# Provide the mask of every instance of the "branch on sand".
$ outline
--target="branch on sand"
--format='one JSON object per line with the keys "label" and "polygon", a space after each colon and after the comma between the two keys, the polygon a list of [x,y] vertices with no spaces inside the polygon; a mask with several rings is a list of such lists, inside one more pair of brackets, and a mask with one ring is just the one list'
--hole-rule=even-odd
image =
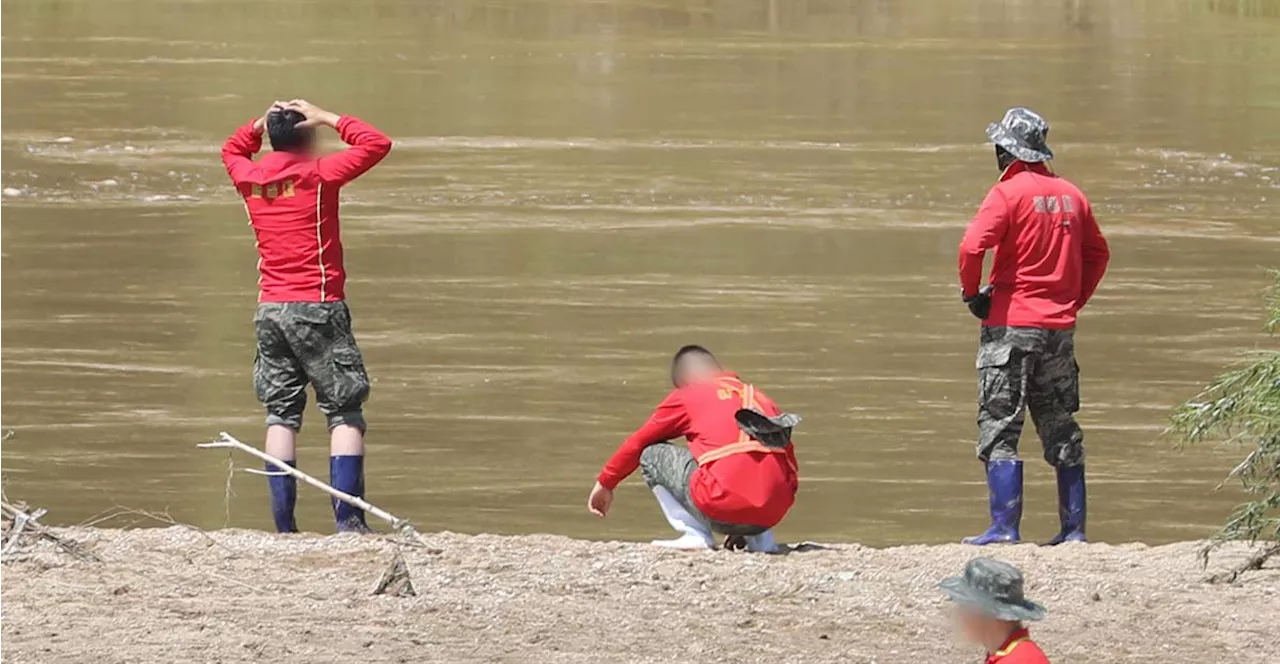
{"label": "branch on sand", "polygon": [[400,552],[396,551],[392,559],[373,590],[372,594],[377,595],[385,594],[398,597],[407,596],[416,596],[416,591],[413,585],[406,562]]}
{"label": "branch on sand", "polygon": [[34,522],[48,512],[45,509],[41,508],[28,515],[17,509],[13,509],[13,519],[9,534],[5,540],[2,551],[0,551],[0,555],[12,553],[19,542],[22,535],[27,525]]}
{"label": "branch on sand", "polygon": [[217,440],[208,443],[196,444],[201,449],[237,449],[252,455],[273,465],[274,469],[269,473],[290,475],[303,482],[326,493],[332,497],[364,511],[389,523],[395,532],[409,540],[420,539],[410,521],[395,516],[360,497],[343,492],[320,480],[287,464],[282,460],[244,443],[225,432],[221,432]]}
{"label": "branch on sand", "polygon": [[45,509],[32,510],[24,503],[11,503],[5,495],[0,500],[0,510],[3,514],[5,530],[3,550],[0,554],[6,560],[19,551],[19,546],[25,542],[44,540],[52,542],[57,548],[83,562],[102,562],[98,556],[80,544],[53,532],[37,520],[47,513]]}
{"label": "branch on sand", "polygon": [[[0,487],[0,513],[3,517],[0,554],[0,559],[7,561],[13,560],[15,555],[26,553],[23,548],[42,540],[53,543],[56,548],[82,562],[102,562],[101,558],[82,544],[56,533],[38,520],[48,513],[44,508],[31,509],[27,503],[20,501],[10,501],[5,491]],[[0,441],[7,440],[16,437],[16,431],[11,429],[5,431],[0,437]]]}
{"label": "branch on sand", "polygon": [[1280,554],[1280,543],[1259,550],[1238,566],[1226,571],[1212,575],[1205,580],[1211,583],[1233,583],[1246,572],[1260,570],[1269,559]]}
{"label": "branch on sand", "polygon": [[[256,457],[270,464],[270,471],[245,470],[254,474],[271,475],[289,475],[329,495],[333,498],[349,504],[389,523],[393,530],[393,534],[381,536],[398,547],[408,546],[425,550],[429,554],[439,554],[442,550],[430,546],[407,519],[402,519],[374,505],[363,498],[346,493],[286,463],[282,460],[244,443],[225,432],[221,432],[217,440],[196,445],[203,449],[219,449],[238,450]],[[406,596],[416,594],[408,569],[402,554],[398,549],[376,585],[373,594],[378,595]],[[229,498],[231,491],[231,478],[235,470],[232,463],[227,480],[227,493]]]}

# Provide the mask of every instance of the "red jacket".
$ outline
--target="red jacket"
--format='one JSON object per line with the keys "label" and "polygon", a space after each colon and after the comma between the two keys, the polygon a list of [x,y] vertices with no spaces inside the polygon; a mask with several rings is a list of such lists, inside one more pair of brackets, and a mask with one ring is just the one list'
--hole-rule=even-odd
{"label": "red jacket", "polygon": [[991,312],[984,325],[1069,329],[1075,326],[1077,313],[1089,300],[1101,280],[1109,260],[1109,250],[1086,197],[1072,183],[1051,173],[1045,165],[1016,162],[1009,167],[986,197],[960,243],[959,270],[963,295],[969,296],[978,293],[985,251],[995,249],[989,283],[994,285]]}
{"label": "red jacket", "polygon": [[985,660],[986,664],[1050,664],[1045,654],[1029,637],[1028,629],[1019,629],[1013,633],[1001,648],[988,656]]}
{"label": "red jacket", "polygon": [[252,122],[241,127],[223,144],[222,159],[232,181],[243,198],[256,237],[259,256],[259,302],[323,302],[344,300],[345,274],[339,228],[339,189],[378,163],[391,149],[391,140],[374,128],[353,117],[343,116],[336,126],[340,136],[350,147],[345,151],[318,158],[287,152],[271,152],[255,163],[251,158],[262,147],[262,135],[255,130]]}
{"label": "red jacket", "polygon": [[[689,449],[696,458],[710,451],[739,441],[742,434],[733,415],[744,405],[738,388],[745,387],[734,373],[726,373],[713,380],[689,385],[672,391],[657,408],[646,423],[622,443],[598,476],[598,481],[610,490],[637,469],[642,450],[649,445],[682,436],[687,439]],[[747,452],[730,455],[699,466],[690,480],[690,495],[695,506],[710,519],[733,524],[774,527],[792,506],[798,486],[797,466],[793,447],[788,446],[784,453]],[[774,417],[782,412],[775,403],[760,391],[754,391],[755,401],[762,414]]]}

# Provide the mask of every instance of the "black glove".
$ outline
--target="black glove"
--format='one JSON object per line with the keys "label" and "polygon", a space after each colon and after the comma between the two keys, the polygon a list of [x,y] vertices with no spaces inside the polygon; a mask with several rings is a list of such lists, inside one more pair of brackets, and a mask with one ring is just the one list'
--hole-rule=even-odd
{"label": "black glove", "polygon": [[984,320],[989,316],[991,307],[991,294],[995,287],[989,284],[980,288],[979,292],[975,295],[962,298],[972,314],[980,320]]}

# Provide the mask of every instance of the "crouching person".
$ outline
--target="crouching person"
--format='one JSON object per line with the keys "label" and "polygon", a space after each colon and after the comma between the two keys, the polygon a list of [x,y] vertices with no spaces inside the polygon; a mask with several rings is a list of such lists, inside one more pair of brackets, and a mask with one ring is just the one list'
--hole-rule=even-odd
{"label": "crouching person", "polygon": [[[777,548],[771,529],[780,522],[793,504],[798,485],[797,464],[789,435],[800,418],[782,412],[768,396],[721,367],[713,355],[701,346],[684,346],[671,362],[674,388],[640,429],[625,440],[605,465],[588,499],[588,509],[599,518],[607,515],[612,502],[614,488],[639,467],[670,525],[680,534],[675,539],[655,541],[654,545],[680,549],[714,549],[713,531],[728,536],[727,545],[760,552],[774,552]],[[666,441],[684,435],[689,446],[679,446]]]}
{"label": "crouching person", "polygon": [[1023,622],[1041,620],[1046,614],[1046,608],[1024,597],[1022,573],[1012,564],[989,558],[975,558],[966,565],[962,576],[952,577],[941,582],[940,587],[955,603],[955,618],[966,640],[983,647],[987,653],[986,664],[1050,664],[1044,653],[1032,640]]}

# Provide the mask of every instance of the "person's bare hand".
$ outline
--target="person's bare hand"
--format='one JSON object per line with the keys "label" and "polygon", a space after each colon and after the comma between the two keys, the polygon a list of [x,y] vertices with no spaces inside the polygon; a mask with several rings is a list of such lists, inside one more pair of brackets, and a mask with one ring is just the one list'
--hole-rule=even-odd
{"label": "person's bare hand", "polygon": [[265,129],[268,117],[273,112],[278,111],[283,109],[286,102],[280,101],[275,101],[264,111],[263,115],[254,122],[253,128],[256,133],[261,134]]}
{"label": "person's bare hand", "polygon": [[324,125],[335,128],[340,118],[338,115],[323,109],[303,99],[295,99],[285,103],[284,108],[296,111],[303,115],[305,120],[295,126],[303,128]]}
{"label": "person's bare hand", "polygon": [[613,498],[613,490],[609,489],[605,487],[597,481],[590,493],[587,503],[588,508],[591,513],[600,518],[604,518],[610,509]]}

